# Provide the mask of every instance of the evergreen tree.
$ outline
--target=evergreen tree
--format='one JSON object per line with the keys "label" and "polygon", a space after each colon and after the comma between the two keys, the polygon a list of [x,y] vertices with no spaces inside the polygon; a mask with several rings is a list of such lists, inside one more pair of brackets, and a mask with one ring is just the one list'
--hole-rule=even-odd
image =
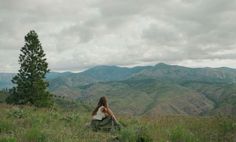
{"label": "evergreen tree", "polygon": [[37,34],[35,31],[30,31],[25,37],[25,43],[24,47],[22,47],[20,56],[19,57],[19,61],[20,67],[19,71],[16,76],[13,77],[12,81],[15,86],[10,90],[10,94],[7,100],[8,103],[21,104],[31,104],[40,107],[50,106],[52,103],[52,95],[47,91],[48,83],[45,79],[46,73],[49,73],[48,64],[46,61],[45,54],[43,50]]}

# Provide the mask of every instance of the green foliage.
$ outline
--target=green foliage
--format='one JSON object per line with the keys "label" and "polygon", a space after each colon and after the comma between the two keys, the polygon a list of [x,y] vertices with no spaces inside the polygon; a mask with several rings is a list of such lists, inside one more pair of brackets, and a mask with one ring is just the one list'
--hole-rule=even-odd
{"label": "green foliage", "polygon": [[153,138],[152,140],[151,135],[150,133],[152,132],[148,129],[151,129],[147,127],[142,126],[144,127],[140,127],[137,131],[137,135],[136,133],[137,137],[136,141],[139,142],[153,142]]}
{"label": "green foliage", "polygon": [[222,137],[224,137],[229,133],[235,131],[236,131],[236,123],[235,119],[230,117],[226,119],[222,117],[218,118],[219,122],[218,124],[219,128],[218,128]]}
{"label": "green foliage", "polygon": [[19,118],[23,118],[27,115],[25,111],[24,110],[17,107],[14,107],[14,108],[8,111],[8,117]]}
{"label": "green foliage", "polygon": [[148,127],[142,126],[141,126],[138,124],[135,125],[123,128],[121,130],[119,133],[119,140],[121,140],[123,142],[151,142],[154,140],[151,137],[150,132],[151,132]]}
{"label": "green foliage", "polygon": [[179,126],[177,126],[170,131],[170,135],[169,136],[171,141],[174,142],[197,142],[198,140],[198,139],[194,137],[193,133],[192,133],[184,128],[185,127]]}
{"label": "green foliage", "polygon": [[17,142],[15,138],[13,137],[0,137],[0,142]]}
{"label": "green foliage", "polygon": [[110,133],[100,132],[94,132],[88,127],[91,119],[91,113],[79,110],[80,109],[73,110],[57,108],[58,109],[41,108],[25,106],[21,106],[20,108],[13,107],[8,105],[0,104],[0,141],[7,142],[61,142],[115,142],[168,142],[211,142],[234,142],[236,130],[236,117],[227,117],[223,116],[219,117],[181,116],[141,117],[133,117],[118,115],[117,118],[123,125],[120,131]]}
{"label": "green foliage", "polygon": [[7,96],[7,92],[1,91],[0,92],[0,103],[5,103],[6,101]]}
{"label": "green foliage", "polygon": [[13,125],[8,121],[10,120],[0,120],[0,133],[9,133],[13,131]]}
{"label": "green foliage", "polygon": [[30,128],[32,129],[28,130],[24,136],[24,138],[23,138],[25,142],[47,142],[47,138],[45,134],[36,128]]}
{"label": "green foliage", "polygon": [[61,120],[65,121],[66,122],[80,121],[79,120],[79,115],[74,113],[70,114],[68,114],[62,117]]}
{"label": "green foliage", "polygon": [[52,103],[52,95],[46,90],[48,86],[48,82],[46,81],[45,80],[46,73],[49,73],[48,64],[46,61],[45,54],[43,50],[37,34],[35,31],[30,31],[25,37],[25,44],[23,48],[22,46],[21,53],[19,59],[20,68],[19,71],[16,76],[13,77],[12,82],[12,83],[17,85],[10,90],[11,95],[8,97],[7,101],[8,103],[21,104],[31,104],[40,107],[50,106]]}
{"label": "green foliage", "polygon": [[136,132],[134,128],[126,128],[121,130],[119,139],[123,142],[135,142],[137,138],[136,137]]}

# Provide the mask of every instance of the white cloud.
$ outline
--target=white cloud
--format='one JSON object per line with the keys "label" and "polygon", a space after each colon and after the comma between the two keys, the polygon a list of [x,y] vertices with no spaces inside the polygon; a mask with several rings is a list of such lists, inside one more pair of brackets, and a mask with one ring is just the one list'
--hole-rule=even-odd
{"label": "white cloud", "polygon": [[154,63],[163,62],[188,66],[221,66],[236,67],[236,46],[236,8],[236,2],[233,0],[221,1],[223,0],[168,0],[164,1],[160,0],[152,0],[148,1],[142,0],[114,0],[110,1],[104,0],[73,0],[69,1],[57,0],[24,0],[20,1],[14,0],[0,0],[0,72],[10,72],[17,71],[19,66],[17,62],[20,48],[24,45],[24,36],[29,30],[34,29],[38,33],[48,59],[50,70],[59,71],[67,70],[78,71],[100,64],[128,66],[156,64]]}

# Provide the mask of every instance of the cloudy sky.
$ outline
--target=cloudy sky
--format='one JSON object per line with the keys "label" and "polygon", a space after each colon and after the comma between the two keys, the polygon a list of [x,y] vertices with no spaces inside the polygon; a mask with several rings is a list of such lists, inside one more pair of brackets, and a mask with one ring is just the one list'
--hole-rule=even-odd
{"label": "cloudy sky", "polygon": [[117,65],[130,67],[140,65],[152,65],[161,62],[193,67],[206,67],[204,66],[217,67],[224,66],[236,68],[236,0],[0,0],[0,72],[15,72],[19,69],[18,60],[20,49],[24,44],[24,37],[30,30],[34,29],[38,34],[41,42],[46,53],[50,69],[54,71],[80,71],[98,65]]}

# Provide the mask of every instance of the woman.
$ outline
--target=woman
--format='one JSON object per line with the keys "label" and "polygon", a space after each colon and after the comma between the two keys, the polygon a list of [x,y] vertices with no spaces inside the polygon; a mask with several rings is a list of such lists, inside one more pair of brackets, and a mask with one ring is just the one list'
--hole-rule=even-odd
{"label": "woman", "polygon": [[95,109],[92,113],[92,117],[91,126],[94,131],[102,130],[109,131],[118,129],[119,131],[120,127],[120,126],[116,118],[111,110],[108,106],[107,100],[108,99],[104,96],[100,98],[96,108]]}

